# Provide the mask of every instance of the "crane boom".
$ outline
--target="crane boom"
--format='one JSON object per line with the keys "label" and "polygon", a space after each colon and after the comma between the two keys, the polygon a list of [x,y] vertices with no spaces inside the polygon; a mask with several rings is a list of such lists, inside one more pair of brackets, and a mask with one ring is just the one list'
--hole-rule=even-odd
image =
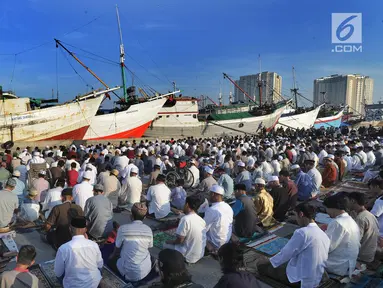
{"label": "crane boom", "polygon": [[219,107],[219,105],[213,100],[208,96],[206,96],[215,106]]}
{"label": "crane boom", "polygon": [[224,79],[227,79],[236,87],[243,93],[244,93],[245,96],[253,102],[256,103],[256,101],[247,93],[234,81],[225,73],[223,73]]}

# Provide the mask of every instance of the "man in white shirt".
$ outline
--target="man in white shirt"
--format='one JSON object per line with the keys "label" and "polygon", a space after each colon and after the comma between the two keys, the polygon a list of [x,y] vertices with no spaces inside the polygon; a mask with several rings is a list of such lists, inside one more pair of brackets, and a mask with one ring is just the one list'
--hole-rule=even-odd
{"label": "man in white shirt", "polygon": [[206,244],[206,224],[204,220],[196,213],[201,203],[201,198],[196,195],[185,198],[187,199],[184,208],[185,216],[181,218],[181,219],[176,232],[177,240],[168,240],[164,246],[164,249],[167,248],[176,250],[182,253],[188,263],[195,263],[201,259],[204,255],[205,248]]}
{"label": "man in white shirt", "polygon": [[147,208],[145,204],[139,203],[135,203],[131,209],[132,215],[132,222],[119,227],[115,243],[115,250],[109,259],[108,266],[115,272],[121,275],[129,282],[135,282],[149,278],[153,267],[150,254],[149,249],[153,247],[153,233],[150,227],[142,223],[147,213]]}
{"label": "man in white shirt", "polygon": [[92,172],[90,171],[86,171],[83,176],[83,179],[81,183],[74,186],[73,189],[73,194],[74,202],[78,205],[84,210],[85,204],[87,199],[91,197],[93,197],[93,186],[89,183],[91,178],[92,178]]}
{"label": "man in white shirt", "polygon": [[214,184],[210,189],[210,202],[213,205],[206,210],[204,219],[206,223],[207,239],[206,247],[210,252],[215,253],[223,244],[228,243],[231,238],[232,233],[233,215],[233,210],[228,204],[223,201],[224,190],[220,185]]}
{"label": "man in white shirt", "polygon": [[319,164],[322,165],[323,165],[323,162],[324,158],[328,156],[328,154],[326,150],[325,151],[325,146],[323,145],[320,147],[321,149],[318,155],[319,160]]}
{"label": "man in white shirt", "polygon": [[329,252],[328,259],[326,263],[326,268],[327,272],[341,276],[347,276],[351,278],[353,272],[355,268],[360,246],[360,232],[357,224],[348,213],[345,212],[347,204],[346,196],[342,193],[339,193],[324,200],[323,204],[326,208],[327,213],[333,220],[328,225],[326,233],[331,242]]}
{"label": "man in white shirt", "polygon": [[63,179],[58,179],[56,182],[56,187],[49,190],[48,191],[44,200],[42,209],[43,213],[45,210],[45,218],[49,218],[48,217],[52,209],[57,205],[62,204],[62,199],[61,194],[63,189],[65,185],[65,180]]}
{"label": "man in white shirt", "polygon": [[79,163],[76,160],[76,155],[72,155],[71,158],[72,159],[67,160],[65,164],[65,169],[68,170],[66,171],[71,170],[71,163],[76,163],[76,169],[74,170],[79,171],[81,167]]}
{"label": "man in white shirt", "polygon": [[129,177],[124,179],[123,184],[121,190],[120,201],[122,205],[128,204],[130,206],[141,201],[142,187],[142,182],[138,177],[138,175],[139,171],[137,167],[133,167],[130,171],[130,175]]}
{"label": "man in white shirt", "polygon": [[97,244],[94,242],[85,238],[86,230],[86,221],[85,217],[72,218],[70,229],[73,236],[71,241],[64,244],[59,248],[55,259],[54,270],[56,276],[63,279],[63,287],[80,288],[86,287],[93,288],[97,288],[102,278],[100,270],[102,270],[103,265],[103,261],[100,250]]}
{"label": "man in white shirt", "polygon": [[296,218],[298,223],[302,228],[296,230],[287,244],[282,248],[280,252],[273,257],[260,262],[258,267],[258,271],[287,285],[300,283],[300,287],[307,288],[318,287],[321,281],[325,268],[325,263],[328,257],[328,253],[330,245],[330,241],[328,237],[318,226],[314,221],[315,215],[315,208],[307,203],[301,203],[295,207]]}
{"label": "man in white shirt", "polygon": [[366,154],[367,158],[366,165],[367,167],[371,167],[375,165],[376,159],[376,157],[373,151],[373,147],[371,146],[367,146],[365,150],[366,150]]}
{"label": "man in white shirt", "polygon": [[380,237],[383,237],[383,197],[379,197],[375,202],[370,212],[377,218],[379,225],[379,231]]}
{"label": "man in white shirt", "polygon": [[320,191],[320,188],[322,184],[322,176],[315,166],[315,161],[310,159],[308,159],[304,162],[307,173],[312,179],[313,186],[313,190],[311,193],[311,197],[314,197],[318,195]]}
{"label": "man in white shirt", "polygon": [[193,159],[191,162],[192,165],[191,166],[189,169],[193,175],[193,181],[192,188],[195,188],[199,185],[200,181],[200,172],[198,168],[196,166],[196,160]]}
{"label": "man in white shirt", "polygon": [[42,158],[40,152],[36,151],[34,152],[32,157],[28,162],[27,166],[27,170],[29,171],[31,167],[31,164],[39,164],[46,163],[46,168],[48,169],[49,167],[48,162],[47,164],[44,158]]}
{"label": "man in white shirt", "polygon": [[150,186],[147,193],[146,198],[149,203],[149,214],[154,214],[156,219],[160,219],[165,217],[169,214],[171,209],[170,202],[171,190],[165,185],[166,176],[162,174],[158,174],[156,181],[156,185]]}

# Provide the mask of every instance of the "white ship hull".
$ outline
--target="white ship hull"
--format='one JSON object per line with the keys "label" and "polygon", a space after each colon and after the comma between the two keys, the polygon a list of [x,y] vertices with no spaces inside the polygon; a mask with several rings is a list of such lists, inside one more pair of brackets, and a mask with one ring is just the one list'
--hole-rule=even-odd
{"label": "white ship hull", "polygon": [[117,89],[113,89],[105,91],[94,92],[77,100],[47,108],[42,109],[30,110],[29,105],[29,98],[6,99],[0,103],[0,111],[6,111],[0,117],[0,137],[2,143],[10,140],[17,141],[23,141],[27,142],[45,140],[66,140],[70,139],[77,140],[81,140],[85,134],[89,126],[90,121],[97,111],[105,94],[109,91]]}
{"label": "white ship hull", "polygon": [[183,136],[181,137],[195,136],[201,134],[201,125],[197,118],[198,114],[198,106],[197,99],[187,98],[178,98],[176,104],[171,107],[162,107],[157,116],[146,131],[145,136],[154,138],[161,137],[178,137]]}
{"label": "white ship hull", "polygon": [[276,129],[280,128],[281,127],[284,129],[290,128],[293,129],[309,129],[314,126],[315,120],[316,120],[321,107],[322,106],[318,106],[318,107],[311,111],[304,113],[295,115],[287,116],[282,115],[278,122],[277,126],[276,124]]}
{"label": "white ship hull", "polygon": [[84,140],[101,140],[114,139],[137,138],[141,138],[166,101],[166,97],[165,96],[158,97],[149,101],[137,104],[131,105],[127,110],[103,115],[97,115],[91,119],[90,126],[84,137]]}
{"label": "white ship hull", "polygon": [[275,127],[286,106],[283,106],[272,113],[264,116],[258,116],[246,118],[229,120],[212,121],[208,121],[202,124],[201,135],[205,137],[218,137],[224,135],[233,135],[254,134],[258,134],[264,127],[268,131]]}

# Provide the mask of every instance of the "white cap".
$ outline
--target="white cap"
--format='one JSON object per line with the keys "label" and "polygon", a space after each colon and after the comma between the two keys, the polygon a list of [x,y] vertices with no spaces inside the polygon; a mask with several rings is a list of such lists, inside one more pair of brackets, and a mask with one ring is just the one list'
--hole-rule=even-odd
{"label": "white cap", "polygon": [[254,183],[255,184],[257,184],[266,185],[266,184],[264,180],[265,179],[259,178],[257,178]]}
{"label": "white cap", "polygon": [[278,176],[271,176],[268,178],[268,182],[279,181],[279,180]]}
{"label": "white cap", "polygon": [[44,170],[40,170],[38,174],[45,175],[46,175],[46,171]]}
{"label": "white cap", "polygon": [[179,157],[176,153],[176,155],[174,155],[174,159],[179,159]]}
{"label": "white cap", "polygon": [[239,166],[237,167],[245,167],[246,166],[244,162],[240,161],[237,165]]}
{"label": "white cap", "polygon": [[121,154],[121,150],[120,149],[116,149],[115,152],[118,152],[116,153]]}
{"label": "white cap", "polygon": [[83,178],[89,179],[89,181],[92,177],[92,172],[90,171],[85,171],[83,175]]}
{"label": "white cap", "polygon": [[210,192],[212,192],[220,195],[224,195],[224,188],[216,184],[215,184],[210,188]]}
{"label": "white cap", "polygon": [[324,158],[334,159],[336,157],[334,155],[330,154],[329,154]]}
{"label": "white cap", "polygon": [[207,166],[205,168],[205,172],[212,175],[214,172],[214,171],[211,167]]}
{"label": "white cap", "polygon": [[291,166],[290,169],[291,170],[300,169],[300,166],[297,164],[295,164]]}
{"label": "white cap", "polygon": [[138,172],[138,167],[133,166],[130,171],[131,173],[134,172],[132,173],[137,173],[138,175],[139,170]]}
{"label": "white cap", "polygon": [[282,161],[283,159],[283,158],[280,154],[278,157],[278,161]]}
{"label": "white cap", "polygon": [[305,152],[306,151],[305,148],[300,148],[301,153],[302,152]]}
{"label": "white cap", "polygon": [[40,156],[40,152],[36,151],[34,153],[33,151],[33,156]]}
{"label": "white cap", "polygon": [[21,175],[20,171],[18,170],[14,170],[12,175],[18,177],[22,176]]}

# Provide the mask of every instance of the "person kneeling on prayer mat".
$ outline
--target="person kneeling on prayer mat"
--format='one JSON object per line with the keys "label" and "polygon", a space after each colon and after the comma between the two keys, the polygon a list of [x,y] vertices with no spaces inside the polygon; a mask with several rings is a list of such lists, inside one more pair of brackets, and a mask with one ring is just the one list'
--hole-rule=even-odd
{"label": "person kneeling on prayer mat", "polygon": [[196,213],[203,200],[197,195],[186,197],[186,202],[184,206],[184,211],[185,215],[181,219],[176,232],[177,240],[169,240],[164,244],[164,248],[174,249],[180,252],[185,258],[187,263],[195,263],[201,259],[204,255],[206,243],[206,224],[204,220]]}
{"label": "person kneeling on prayer mat", "polygon": [[79,217],[71,219],[70,233],[73,235],[72,240],[60,246],[56,255],[54,266],[54,273],[59,279],[63,278],[63,288],[81,288],[86,287],[93,288],[97,288],[102,278],[101,273],[103,266],[103,260],[98,244],[86,238],[87,225],[85,217]]}
{"label": "person kneeling on prayer mat", "polygon": [[39,217],[40,205],[36,199],[38,192],[35,188],[31,188],[28,193],[28,194],[24,200],[20,207],[20,213],[17,220],[22,223],[36,221]]}
{"label": "person kneeling on prayer mat", "polygon": [[47,232],[47,236],[46,236],[48,243],[52,245],[54,249],[58,249],[61,245],[71,240],[72,236],[70,233],[70,224],[72,219],[81,216],[85,216],[81,207],[77,205],[72,203],[73,199],[72,192],[72,188],[66,188],[61,192],[63,204],[57,205],[53,208],[47,220],[45,225],[45,229]]}
{"label": "person kneeling on prayer mat", "polygon": [[266,227],[272,226],[275,222],[274,218],[273,217],[273,211],[274,201],[272,196],[266,191],[265,186],[266,185],[265,181],[261,178],[257,178],[254,183],[255,183],[255,189],[257,193],[255,197],[254,198],[254,202],[257,213],[257,215],[259,218],[263,226]]}
{"label": "person kneeling on prayer mat", "polygon": [[268,180],[268,187],[271,188],[270,192],[269,192],[273,199],[273,206],[274,218],[279,221],[281,222],[285,220],[287,211],[289,210],[291,202],[290,201],[288,192],[287,188],[284,187],[280,185],[278,176],[270,176]]}
{"label": "person kneeling on prayer mat", "polygon": [[40,288],[45,287],[36,276],[29,272],[28,268],[35,263],[36,254],[36,250],[34,246],[30,245],[23,245],[20,249],[16,258],[16,268],[10,271],[3,272],[0,276],[0,288],[14,288],[21,287]]}
{"label": "person kneeling on prayer mat", "polygon": [[330,240],[330,246],[328,258],[326,265],[327,272],[341,276],[347,276],[351,278],[355,268],[360,247],[360,232],[357,224],[348,213],[345,212],[347,207],[347,199],[343,192],[325,199],[323,204],[326,208],[327,213],[333,220],[328,225],[326,233]]}
{"label": "person kneeling on prayer mat", "polygon": [[206,247],[209,252],[216,253],[219,248],[230,240],[232,235],[233,211],[229,205],[223,201],[224,190],[221,186],[217,185],[213,185],[210,189],[210,199],[211,207],[207,208],[204,219],[206,223],[207,239]]}
{"label": "person kneeling on prayer mat", "polygon": [[192,278],[186,267],[185,263],[185,259],[181,253],[175,250],[169,249],[163,249],[159,254],[158,259],[156,263],[156,269],[159,273],[161,278],[161,282],[156,282],[148,287],[155,288],[203,288],[203,286],[192,282]]}
{"label": "person kneeling on prayer mat", "polygon": [[357,192],[353,192],[346,195],[350,200],[348,207],[357,214],[354,218],[359,227],[361,239],[361,246],[359,251],[358,260],[363,262],[370,263],[374,261],[375,253],[376,253],[379,236],[379,226],[378,222],[376,218],[373,214],[366,210],[364,206],[366,202],[364,194]]}
{"label": "person kneeling on prayer mat", "polygon": [[87,199],[85,204],[84,213],[86,218],[88,222],[88,234],[91,238],[96,239],[105,238],[112,232],[113,228],[113,205],[109,199],[105,195],[103,185],[97,183],[93,188],[94,196]]}
{"label": "person kneeling on prayer mat", "polygon": [[307,203],[301,203],[295,207],[296,220],[301,228],[297,229],[287,244],[283,247],[279,253],[269,259],[261,260],[258,264],[258,270],[260,274],[265,275],[287,285],[295,287],[305,287],[310,288],[319,286],[322,279],[325,280],[328,275],[324,275],[325,265],[328,255],[330,244],[330,240],[326,234],[321,230],[315,222],[315,208]]}
{"label": "person kneeling on prayer mat", "polygon": [[131,211],[132,215],[132,222],[128,224],[122,225],[118,228],[115,244],[115,249],[109,258],[108,265],[114,272],[120,275],[128,282],[149,281],[156,275],[155,270],[153,267],[149,248],[153,248],[153,233],[150,227],[141,222],[145,219],[147,212],[147,208],[145,204],[141,203],[135,203],[132,207]]}
{"label": "person kneeling on prayer mat", "polygon": [[171,194],[171,190],[167,187],[165,183],[166,179],[166,176],[162,174],[158,174],[156,181],[156,185],[150,186],[147,192],[146,198],[148,202],[149,210],[149,214],[154,214],[155,219],[161,219],[167,217],[171,210],[170,200]]}
{"label": "person kneeling on prayer mat", "polygon": [[235,220],[234,225],[234,229],[236,236],[240,237],[251,238],[255,232],[262,232],[262,229],[258,225],[260,223],[254,203],[251,197],[247,197],[246,190],[247,189],[245,184],[236,184],[234,190],[235,188],[235,193],[236,201],[232,208]]}
{"label": "person kneeling on prayer mat", "polygon": [[337,176],[338,174],[335,165],[333,165],[333,163],[332,158],[328,157],[325,157],[323,161],[325,166],[323,172],[322,171],[322,176],[323,182],[322,180],[322,185],[327,188],[335,185],[335,183],[337,180]]}
{"label": "person kneeling on prayer mat", "polygon": [[252,273],[248,272],[243,269],[244,265],[244,253],[243,249],[238,244],[234,243],[226,243],[219,249],[218,254],[221,270],[223,275],[218,282],[213,288],[245,288],[249,287],[254,288],[258,288],[263,287],[259,281]]}

